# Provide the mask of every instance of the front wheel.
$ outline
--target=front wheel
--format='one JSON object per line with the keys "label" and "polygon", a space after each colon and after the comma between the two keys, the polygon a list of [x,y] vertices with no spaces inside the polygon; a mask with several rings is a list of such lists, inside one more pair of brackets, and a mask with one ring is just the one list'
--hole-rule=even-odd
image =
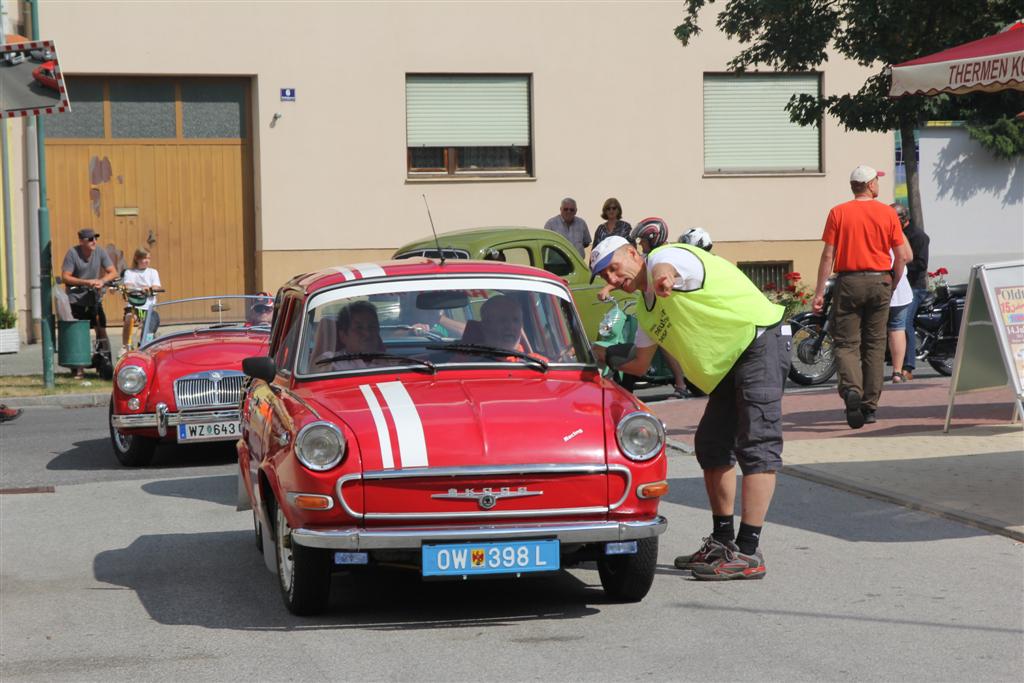
{"label": "front wheel", "polygon": [[944,376],[951,376],[953,372],[953,368],[955,357],[953,356],[947,356],[943,357],[929,357],[928,361],[932,368]]}
{"label": "front wheel", "polygon": [[157,439],[124,433],[115,427],[113,423],[113,399],[111,399],[108,412],[108,422],[111,441],[115,455],[121,464],[128,467],[143,467],[151,464],[154,457],[158,441]]}
{"label": "front wheel", "polygon": [[837,365],[834,355],[834,339],[817,324],[809,324],[799,327],[793,334],[791,344],[791,364],[788,377],[795,383],[807,386],[820,384],[827,381],[836,373]]}
{"label": "front wheel", "polygon": [[612,600],[626,602],[637,602],[643,599],[649,591],[653,581],[657,563],[658,537],[637,540],[637,554],[602,556],[598,561],[598,567],[601,583],[607,596]]}
{"label": "front wheel", "polygon": [[275,504],[275,539],[279,585],[285,605],[291,613],[301,616],[313,615],[324,611],[328,605],[331,580],[330,554],[326,550],[304,547],[294,543],[291,536],[291,530],[280,506]]}

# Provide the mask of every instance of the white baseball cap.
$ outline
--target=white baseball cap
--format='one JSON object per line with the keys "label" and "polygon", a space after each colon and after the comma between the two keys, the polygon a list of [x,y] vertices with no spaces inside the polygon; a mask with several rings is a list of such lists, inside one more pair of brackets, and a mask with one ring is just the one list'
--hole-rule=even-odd
{"label": "white baseball cap", "polygon": [[858,165],[852,172],[850,176],[850,182],[866,183],[878,177],[886,176],[884,172],[877,171],[872,167],[865,165]]}
{"label": "white baseball cap", "polygon": [[592,275],[596,275],[603,271],[610,264],[615,252],[620,248],[631,244],[621,236],[613,235],[602,240],[592,251],[590,261],[590,267]]}

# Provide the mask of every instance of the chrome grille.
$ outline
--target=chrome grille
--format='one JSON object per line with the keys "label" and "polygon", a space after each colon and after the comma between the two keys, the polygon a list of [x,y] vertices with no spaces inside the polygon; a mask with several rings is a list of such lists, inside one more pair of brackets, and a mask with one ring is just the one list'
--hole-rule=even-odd
{"label": "chrome grille", "polygon": [[178,410],[213,407],[240,404],[244,374],[237,371],[208,371],[179,378],[174,383],[175,400]]}

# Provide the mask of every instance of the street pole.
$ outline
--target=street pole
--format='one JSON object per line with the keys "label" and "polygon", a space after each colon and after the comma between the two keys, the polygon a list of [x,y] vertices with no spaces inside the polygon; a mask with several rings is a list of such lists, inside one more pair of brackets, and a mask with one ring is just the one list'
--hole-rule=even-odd
{"label": "street pole", "polygon": [[[39,167],[39,241],[41,328],[43,379],[44,387],[51,390],[54,386],[54,324],[51,287],[52,277],[52,248],[47,200],[47,190],[45,144],[45,127],[44,118],[40,114],[37,118],[37,144]],[[38,0],[28,0],[31,8],[32,40],[40,40],[38,4]]]}

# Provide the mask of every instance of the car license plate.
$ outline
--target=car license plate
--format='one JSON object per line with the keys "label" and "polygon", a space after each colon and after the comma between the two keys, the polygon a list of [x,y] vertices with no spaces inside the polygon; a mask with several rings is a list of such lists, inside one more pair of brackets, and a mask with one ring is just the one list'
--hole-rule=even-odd
{"label": "car license plate", "polygon": [[530,540],[523,541],[444,544],[424,544],[422,548],[422,576],[453,576],[555,571],[559,569],[560,557],[558,540]]}
{"label": "car license plate", "polygon": [[237,438],[241,435],[240,422],[236,421],[223,421],[219,422],[195,424],[178,424],[178,441],[199,441],[228,440]]}

